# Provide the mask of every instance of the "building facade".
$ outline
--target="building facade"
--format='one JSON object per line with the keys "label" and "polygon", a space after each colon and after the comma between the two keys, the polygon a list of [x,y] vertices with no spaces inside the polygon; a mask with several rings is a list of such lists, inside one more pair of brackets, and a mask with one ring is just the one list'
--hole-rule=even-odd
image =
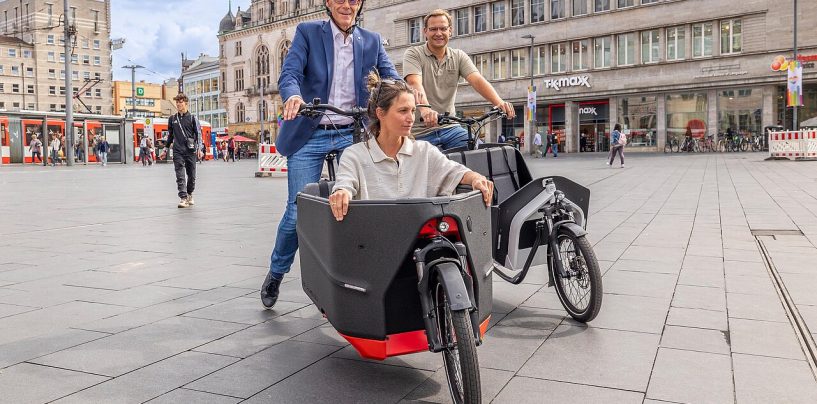
{"label": "building facade", "polygon": [[274,142],[278,130],[277,117],[283,110],[277,83],[283,61],[291,45],[297,24],[307,21],[326,18],[324,0],[252,0],[249,10],[243,11],[239,9],[235,15],[230,9],[220,23],[218,36],[220,45],[219,66],[221,77],[221,105],[227,111],[229,132],[257,138],[263,127],[266,139]]}
{"label": "building facade", "polygon": [[[61,23],[64,3],[56,0],[2,0],[0,4],[0,35],[13,37],[27,44],[30,48],[12,57],[8,47],[0,45],[2,51],[15,60],[8,63],[20,66],[28,82],[25,89],[26,101],[20,101],[20,108],[48,111],[65,111],[65,91],[71,91],[78,96],[73,108],[78,112],[101,114],[112,114],[112,82],[110,32],[110,0],[71,0],[68,19],[76,28],[74,51],[68,57],[72,64],[72,89],[65,89],[64,48],[64,27]],[[0,82],[5,81],[6,77],[0,74]],[[34,85],[33,92],[29,92],[29,85]],[[4,66],[4,70],[11,69]]]}
{"label": "building facade", "polygon": [[33,45],[15,37],[5,36],[0,36],[0,110],[35,109],[36,103],[35,95],[36,83],[34,67],[32,62],[34,49]]}
{"label": "building facade", "polygon": [[223,86],[221,79],[219,59],[202,54],[195,60],[182,59],[181,90],[189,97],[189,110],[201,120],[209,122],[212,127],[212,133],[222,135],[227,133],[227,112],[221,101],[221,90]]}
{"label": "building facade", "polygon": [[[609,146],[609,134],[614,123],[621,123],[632,142],[629,150],[661,150],[668,137],[715,135],[731,130],[738,133],[757,134],[770,125],[792,126],[792,109],[784,107],[786,72],[772,70],[779,56],[791,58],[793,42],[793,1],[757,0],[500,0],[491,2],[444,0],[428,5],[421,1],[370,0],[366,2],[365,27],[382,34],[390,58],[402,73],[402,55],[408,47],[423,44],[422,17],[434,7],[447,8],[453,17],[451,46],[465,50],[503,98],[517,106],[517,119],[490,127],[487,134],[492,140],[501,131],[518,134],[525,132],[526,144],[530,144],[530,131],[523,112],[531,79],[537,88],[535,122],[539,132],[556,132],[567,151],[606,151]],[[799,122],[817,116],[817,33],[817,1],[799,2],[798,45],[804,61],[804,106],[799,108]],[[458,114],[481,114],[490,106],[465,83],[461,83],[457,103]]]}
{"label": "building facade", "polygon": [[[154,83],[148,83],[143,80],[133,83],[130,81],[114,81],[113,92],[114,114],[131,117],[142,118],[167,117],[177,111],[172,98],[178,94],[178,86],[175,81],[160,84]],[[133,96],[135,91],[135,99]]]}

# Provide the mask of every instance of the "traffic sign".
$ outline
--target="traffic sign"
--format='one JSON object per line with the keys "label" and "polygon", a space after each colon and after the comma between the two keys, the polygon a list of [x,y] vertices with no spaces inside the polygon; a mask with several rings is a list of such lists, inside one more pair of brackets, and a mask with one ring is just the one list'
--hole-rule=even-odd
{"label": "traffic sign", "polygon": [[141,97],[144,96],[144,88],[142,87],[137,87],[136,90],[136,95]]}

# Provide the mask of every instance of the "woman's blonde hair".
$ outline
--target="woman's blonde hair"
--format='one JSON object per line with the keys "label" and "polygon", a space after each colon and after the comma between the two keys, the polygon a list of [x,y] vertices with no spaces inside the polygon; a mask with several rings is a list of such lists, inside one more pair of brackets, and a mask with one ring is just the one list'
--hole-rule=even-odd
{"label": "woman's blonde hair", "polygon": [[376,70],[372,70],[367,77],[367,87],[369,91],[369,99],[367,111],[369,119],[369,133],[375,137],[379,136],[381,128],[380,122],[376,112],[378,107],[386,111],[392,106],[396,98],[401,94],[405,93],[415,95],[413,90],[404,80],[385,79],[381,78]]}

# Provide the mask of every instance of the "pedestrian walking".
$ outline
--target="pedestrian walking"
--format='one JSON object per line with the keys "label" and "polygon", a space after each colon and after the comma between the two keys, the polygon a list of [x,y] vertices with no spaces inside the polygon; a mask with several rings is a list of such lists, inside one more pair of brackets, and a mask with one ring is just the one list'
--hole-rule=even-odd
{"label": "pedestrian walking", "polygon": [[149,156],[148,140],[146,135],[142,135],[140,141],[140,148],[139,159],[143,166],[148,166]]}
{"label": "pedestrian walking", "polygon": [[107,166],[108,154],[110,150],[110,145],[107,140],[105,135],[103,136],[100,141],[97,147],[100,160],[102,166]]}
{"label": "pedestrian walking", "polygon": [[624,163],[623,150],[626,143],[626,136],[621,133],[621,124],[615,124],[614,129],[611,135],[611,147],[610,158],[608,164],[612,166],[612,164],[615,158],[616,154],[618,154],[620,159],[621,168],[624,168]]}
{"label": "pedestrian walking", "polygon": [[264,306],[270,308],[275,305],[283,277],[289,272],[298,248],[296,195],[306,184],[318,182],[326,153],[335,150],[341,151],[352,144],[353,119],[330,113],[323,117],[317,118],[298,116],[298,110],[306,101],[319,98],[327,103],[343,109],[368,105],[369,93],[366,80],[367,73],[375,69],[382,78],[399,80],[399,76],[382,45],[382,38],[378,34],[356,26],[362,0],[334,0],[325,2],[329,20],[302,22],[297,26],[292,45],[283,62],[278,84],[281,97],[285,101],[281,127],[276,142],[277,151],[287,157],[288,177],[288,195],[285,212],[279,223],[268,273],[261,287],[260,296]]}
{"label": "pedestrian walking", "polygon": [[543,157],[545,157],[547,152],[547,149],[542,150],[542,138],[539,132],[535,132],[533,142],[534,148],[533,146],[532,154],[533,154],[535,158],[539,158],[540,152],[542,152]]}
{"label": "pedestrian walking", "polygon": [[41,163],[42,161],[42,143],[38,138],[37,134],[33,134],[30,144],[29,150],[32,155],[32,163],[38,163],[38,158]]}
{"label": "pedestrian walking", "polygon": [[544,149],[544,158],[547,154],[549,148],[552,152],[555,159],[558,157],[558,136],[554,133],[550,133],[546,135],[546,143]]}
{"label": "pedestrian walking", "polygon": [[50,146],[51,153],[52,167],[56,166],[58,160],[61,147],[61,143],[59,137],[53,134],[52,139]]}
{"label": "pedestrian walking", "polygon": [[201,157],[202,132],[199,120],[188,111],[188,97],[183,93],[179,93],[174,99],[178,113],[168,118],[168,132],[167,145],[160,158],[165,158],[168,148],[172,147],[174,164],[179,201],[177,208],[185,208],[194,205],[193,195],[196,181],[196,159]]}
{"label": "pedestrian walking", "polygon": [[234,163],[236,160],[236,142],[233,134],[229,134],[229,138],[227,141],[227,147],[229,155],[229,159],[231,159]]}

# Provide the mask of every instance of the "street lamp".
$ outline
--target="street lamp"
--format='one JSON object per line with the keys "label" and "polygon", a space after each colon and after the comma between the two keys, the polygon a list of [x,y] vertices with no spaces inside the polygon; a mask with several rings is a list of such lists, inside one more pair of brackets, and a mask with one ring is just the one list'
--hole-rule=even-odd
{"label": "street lamp", "polygon": [[132,101],[131,114],[131,118],[135,118],[136,97],[135,82],[135,73],[136,69],[144,68],[144,66],[138,65],[128,65],[121,68],[126,69],[131,69],[132,77],[132,95],[131,99]]}
{"label": "street lamp", "polygon": [[[532,92],[535,94],[534,80],[533,77],[533,52],[534,42],[535,36],[531,34],[527,34],[520,37],[523,39],[530,39],[529,58],[529,66],[530,84],[529,93]],[[527,145],[532,146],[532,140],[535,136],[533,133],[537,132],[536,116],[535,112],[536,102],[535,95],[534,96],[533,105],[533,109],[529,108],[531,107],[530,102],[527,108],[530,112],[530,128],[529,133],[531,137],[531,142],[526,142]]]}

